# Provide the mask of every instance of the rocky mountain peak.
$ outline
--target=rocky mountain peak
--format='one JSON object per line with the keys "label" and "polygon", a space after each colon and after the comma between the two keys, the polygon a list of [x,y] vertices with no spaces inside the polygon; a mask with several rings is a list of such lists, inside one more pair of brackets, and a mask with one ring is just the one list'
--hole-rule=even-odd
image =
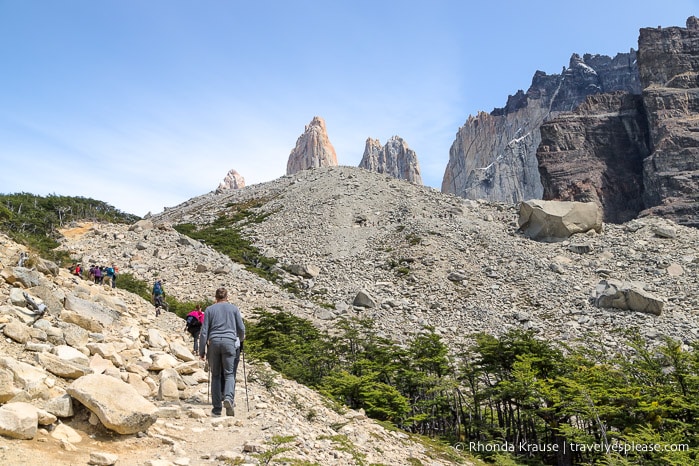
{"label": "rocky mountain peak", "polygon": [[245,187],[245,183],[244,179],[235,169],[231,169],[224,178],[224,179],[219,185],[216,191],[218,193],[228,190],[235,189],[241,189]]}
{"label": "rocky mountain peak", "polygon": [[563,112],[575,109],[588,95],[619,90],[639,94],[640,90],[635,50],[628,53],[621,53],[612,58],[604,55],[572,54],[568,67],[563,69],[562,73],[549,75],[542,71],[537,71],[527,92],[518,91],[514,96],[509,96],[506,107],[494,109],[491,113],[480,112],[476,118],[469,117],[464,126],[460,128],[450,150],[450,156],[442,182],[441,191],[472,199],[486,199],[495,201],[516,202],[526,199],[541,198],[543,193],[536,155],[536,151],[541,140],[539,129],[544,122]]}
{"label": "rocky mountain peak", "polygon": [[622,222],[638,216],[659,215],[689,226],[699,226],[699,199],[696,194],[699,190],[699,139],[694,128],[699,105],[699,66],[696,18],[687,20],[688,27],[642,28],[639,36],[638,71],[643,94],[621,92],[592,95],[574,111],[562,113],[539,127],[542,140],[537,152],[545,199],[594,201],[603,208],[605,221]]}
{"label": "rocky mountain peak", "polygon": [[409,148],[406,142],[400,136],[392,136],[383,148],[378,139],[367,138],[364,153],[361,161],[358,167],[379,173],[385,174],[417,184],[422,184],[422,182],[418,160],[415,151]]}
{"label": "rocky mountain peak", "polygon": [[325,121],[322,117],[315,116],[309,124],[305,126],[304,132],[298,139],[295,147],[291,152],[287,164],[287,175],[293,174],[302,170],[313,168],[338,165],[336,152],[328,137]]}

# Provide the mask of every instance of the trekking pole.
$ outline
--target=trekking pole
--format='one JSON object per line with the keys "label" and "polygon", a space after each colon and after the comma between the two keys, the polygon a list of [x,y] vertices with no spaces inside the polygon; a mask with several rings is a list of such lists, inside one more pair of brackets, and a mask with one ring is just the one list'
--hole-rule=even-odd
{"label": "trekking pole", "polygon": [[247,411],[249,412],[249,403],[248,392],[247,381],[246,370],[244,353],[241,349],[241,354],[243,365],[244,377],[246,400]]}

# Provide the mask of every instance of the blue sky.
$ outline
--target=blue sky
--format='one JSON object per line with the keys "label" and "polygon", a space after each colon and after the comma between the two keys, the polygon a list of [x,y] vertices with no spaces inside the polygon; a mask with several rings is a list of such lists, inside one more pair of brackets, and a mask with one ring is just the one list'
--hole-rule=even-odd
{"label": "blue sky", "polygon": [[469,1],[463,0],[387,1],[89,0],[0,0],[0,193],[22,192],[83,196],[102,200],[125,212],[141,215],[154,213],[215,189],[229,170],[235,168],[250,185],[284,176],[287,159],[304,127],[317,115],[324,118],[340,164],[358,166],[368,136],[384,142],[399,134],[418,155],[425,184],[439,189],[456,131],[470,115],[504,106],[509,95],[528,88],[535,70],[558,74],[574,52],[613,55],[636,47],[640,27],[684,26],[688,16],[699,14],[699,0],[645,1]]}

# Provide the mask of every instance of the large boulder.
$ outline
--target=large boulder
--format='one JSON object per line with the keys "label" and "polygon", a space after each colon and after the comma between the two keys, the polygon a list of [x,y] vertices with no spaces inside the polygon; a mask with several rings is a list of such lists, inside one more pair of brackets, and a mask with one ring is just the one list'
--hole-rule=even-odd
{"label": "large boulder", "polygon": [[[120,313],[110,307],[83,299],[71,294],[66,296],[64,305],[66,310],[74,312],[84,318],[94,320],[104,327],[110,326],[120,319]],[[81,325],[76,322],[71,322],[74,323]]]}
{"label": "large boulder", "polygon": [[305,278],[314,278],[319,275],[320,269],[318,266],[310,264],[293,264],[289,266],[289,271],[291,274]]}
{"label": "large boulder", "polygon": [[356,295],[353,301],[353,306],[363,307],[368,308],[373,308],[377,306],[376,300],[368,291],[364,290],[360,290]]}
{"label": "large boulder", "polygon": [[537,240],[548,242],[562,241],[577,233],[582,233],[593,230],[599,233],[602,228],[602,214],[597,204],[590,202],[577,202],[530,200],[521,203],[518,222],[520,230],[528,237]]}
{"label": "large boulder", "polygon": [[99,374],[90,374],[75,380],[67,389],[68,394],[85,406],[96,415],[105,427],[120,434],[131,434],[147,430],[157,419],[156,413],[157,408],[137,392],[135,388],[119,379],[110,376]]}
{"label": "large boulder", "polygon": [[664,303],[661,299],[648,292],[643,289],[643,284],[634,282],[629,282],[612,279],[601,280],[592,293],[591,300],[596,307],[605,308],[615,308],[624,310],[628,310],[656,315],[660,315],[662,311]]}
{"label": "large boulder", "polygon": [[35,287],[41,285],[41,274],[37,271],[21,267],[14,267],[10,268],[5,268],[0,271],[0,276],[8,283],[15,285],[19,285],[26,289],[27,288]]}

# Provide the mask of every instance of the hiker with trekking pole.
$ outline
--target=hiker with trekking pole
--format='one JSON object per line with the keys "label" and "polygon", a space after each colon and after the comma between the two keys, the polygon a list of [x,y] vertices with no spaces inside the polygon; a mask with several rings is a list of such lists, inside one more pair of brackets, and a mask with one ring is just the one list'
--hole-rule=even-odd
{"label": "hiker with trekking pole", "polygon": [[228,291],[224,288],[218,288],[215,294],[216,303],[205,309],[204,321],[201,329],[199,347],[199,354],[202,359],[207,358],[209,370],[209,389],[211,393],[212,409],[211,414],[215,417],[221,416],[224,407],[227,416],[234,416],[235,396],[235,378],[245,335],[245,328],[239,308],[228,302]]}

